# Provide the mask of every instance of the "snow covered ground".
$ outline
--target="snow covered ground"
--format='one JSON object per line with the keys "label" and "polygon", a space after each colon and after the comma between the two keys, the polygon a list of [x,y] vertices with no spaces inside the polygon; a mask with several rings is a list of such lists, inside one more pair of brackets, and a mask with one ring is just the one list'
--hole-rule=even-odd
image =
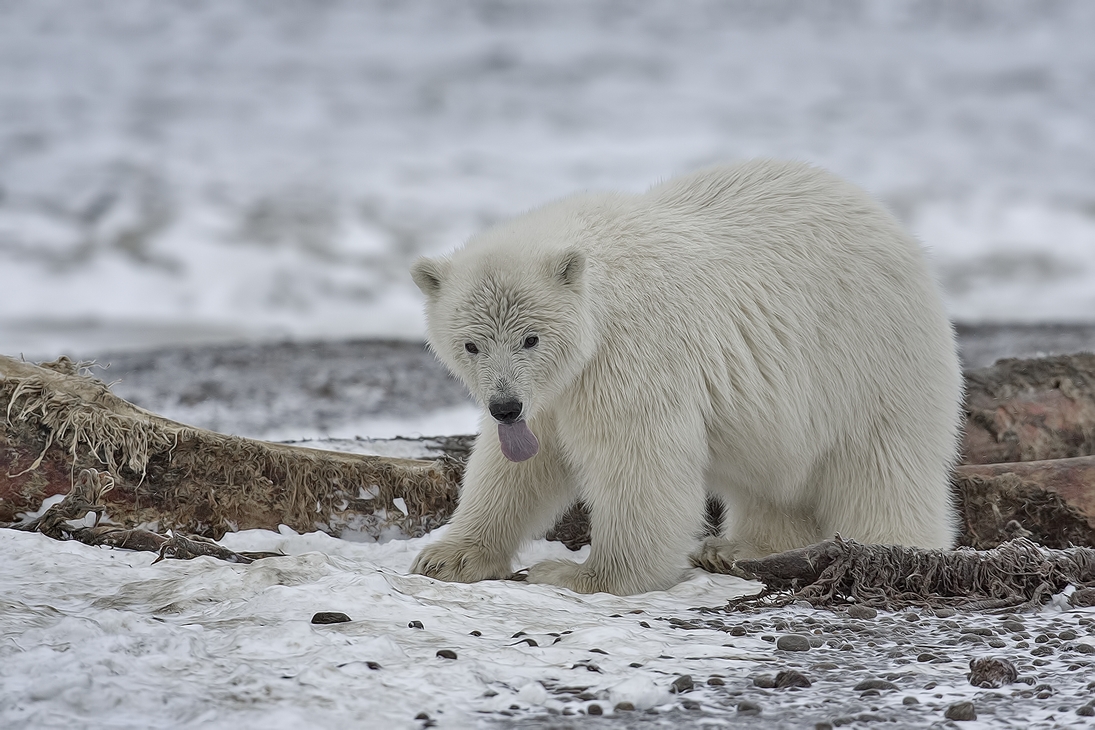
{"label": "snow covered ground", "polygon": [[[54,542],[43,536],[0,529],[0,726],[7,728],[381,728],[565,728],[570,715],[585,727],[811,727],[818,722],[845,724],[887,720],[892,727],[943,726],[947,707],[972,700],[980,721],[967,727],[1087,727],[1091,719],[1077,713],[1092,697],[1095,609],[1066,610],[1062,601],[1006,627],[1001,616],[907,612],[863,620],[806,607],[748,613],[704,614],[693,610],[757,590],[757,584],[695,571],[670,591],[623,598],[602,594],[588,596],[517,582],[446,584],[407,573],[413,555],[434,536],[382,544],[351,543],[318,533],[302,535],[251,530],[225,536],[231,549],[281,551],[287,555],[240,566],[206,558],[151,564],[153,555]],[[969,658],[1004,655],[1019,667],[1021,682],[998,689],[972,688],[967,679]],[[519,558],[522,565],[547,557],[571,557],[561,545],[537,542]],[[787,669],[798,671],[812,683],[808,688],[772,688],[770,680]],[[808,651],[780,651],[773,642],[787,633],[806,637]],[[350,622],[324,625],[309,623],[317,612],[343,612]]]}
{"label": "snow covered ground", "polygon": [[954,318],[964,321],[1088,321],[1095,306],[1095,6],[1084,0],[900,0],[775,2],[558,0],[389,3],[342,0],[227,0],[211,3],[40,0],[0,6],[0,352],[30,355],[242,339],[423,336],[419,299],[405,271],[414,255],[444,251],[484,225],[575,190],[608,187],[632,190],[715,161],[764,155],[809,159],[857,182],[884,200],[932,249]]}

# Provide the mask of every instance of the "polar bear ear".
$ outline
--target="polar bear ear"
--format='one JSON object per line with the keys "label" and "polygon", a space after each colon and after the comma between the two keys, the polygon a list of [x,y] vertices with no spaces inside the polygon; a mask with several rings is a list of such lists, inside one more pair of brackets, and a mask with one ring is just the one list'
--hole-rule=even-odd
{"label": "polar bear ear", "polygon": [[561,256],[556,264],[554,273],[556,278],[563,284],[567,286],[573,286],[577,284],[585,270],[586,260],[584,253],[580,250],[576,249],[570,249]]}
{"label": "polar bear ear", "polygon": [[434,297],[439,293],[442,282],[450,267],[450,262],[446,259],[433,259],[421,257],[414,261],[410,269],[412,278],[421,291],[428,297]]}

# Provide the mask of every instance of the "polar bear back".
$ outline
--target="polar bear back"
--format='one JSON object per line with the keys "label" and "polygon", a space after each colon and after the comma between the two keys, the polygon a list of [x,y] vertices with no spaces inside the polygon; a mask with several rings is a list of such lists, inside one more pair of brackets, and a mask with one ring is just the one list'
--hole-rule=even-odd
{"label": "polar bear back", "polygon": [[[952,331],[922,250],[894,218],[859,189],[819,169],[797,163],[758,161],[708,169],[659,185],[640,195],[587,195],[564,200],[520,220],[556,234],[546,247],[580,239],[589,257],[589,283],[598,311],[600,348],[585,377],[584,391],[618,388],[672,389],[665,397],[702,413],[721,480],[763,485],[769,492],[802,484],[822,455],[841,445],[851,449],[875,438],[880,427],[907,431],[900,443],[918,442],[923,453],[907,455],[911,472],[921,463],[933,464],[932,482],[940,482],[954,457],[961,384]],[[608,397],[615,407],[633,401],[637,411],[619,417],[650,418],[651,396],[639,398]],[[540,227],[536,215],[563,218]]]}

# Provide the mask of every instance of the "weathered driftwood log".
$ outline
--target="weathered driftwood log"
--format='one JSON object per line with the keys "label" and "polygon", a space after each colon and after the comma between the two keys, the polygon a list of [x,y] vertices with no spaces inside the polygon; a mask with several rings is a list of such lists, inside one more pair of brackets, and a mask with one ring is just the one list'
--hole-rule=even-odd
{"label": "weathered driftwood log", "polygon": [[46,496],[68,493],[83,468],[108,471],[115,484],[102,500],[112,519],[127,526],[149,525],[218,538],[228,530],[288,526],[299,531],[323,530],[336,535],[352,532],[374,537],[389,533],[420,535],[445,521],[454,507],[462,465],[448,457],[432,461],[372,457],[310,449],[228,436],[176,423],[139,408],[113,395],[101,381],[80,373],[67,358],[40,367],[0,356],[0,522],[13,522],[19,513],[36,510]]}
{"label": "weathered driftwood log", "polygon": [[1030,461],[1068,458],[1095,454],[1095,354],[1084,353],[1075,355],[1028,359],[1003,359],[990,367],[966,372],[966,420],[962,462],[973,464]]}
{"label": "weathered driftwood log", "polygon": [[[735,568],[765,583],[768,590],[760,596],[743,598],[731,604],[744,606],[784,604],[803,599],[817,606],[849,601],[868,606],[890,609],[906,606],[961,605],[974,609],[1041,605],[1070,586],[1095,586],[1095,549],[1080,547],[1057,550],[1040,546],[1020,537],[990,550],[924,550],[897,546],[869,545],[837,539],[755,560],[737,561]],[[1090,593],[1078,590],[1080,600]]]}

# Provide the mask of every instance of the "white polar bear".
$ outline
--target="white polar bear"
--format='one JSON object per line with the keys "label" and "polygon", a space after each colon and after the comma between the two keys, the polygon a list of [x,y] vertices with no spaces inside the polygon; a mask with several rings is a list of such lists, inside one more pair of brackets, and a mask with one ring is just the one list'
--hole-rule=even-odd
{"label": "white polar bear", "polygon": [[655,186],[644,194],[581,194],[547,205],[475,237],[450,257],[416,260],[411,274],[427,298],[428,337],[433,350],[485,406],[482,427],[468,464],[459,505],[446,535],[422,551],[411,569],[440,579],[467,582],[511,576],[513,556],[523,541],[544,531],[577,496],[591,511],[592,548],[586,562],[550,561],[531,566],[527,579],[584,592],[633,593],[666,588],[678,581],[701,528],[707,491],[720,496],[726,505],[725,540],[710,540],[694,560],[702,564],[801,547],[838,534],[861,541],[939,548],[952,546],[956,527],[948,476],[956,455],[962,382],[953,333],[921,249],[893,218],[859,189],[823,171],[795,162],[755,161],[709,169]]}

